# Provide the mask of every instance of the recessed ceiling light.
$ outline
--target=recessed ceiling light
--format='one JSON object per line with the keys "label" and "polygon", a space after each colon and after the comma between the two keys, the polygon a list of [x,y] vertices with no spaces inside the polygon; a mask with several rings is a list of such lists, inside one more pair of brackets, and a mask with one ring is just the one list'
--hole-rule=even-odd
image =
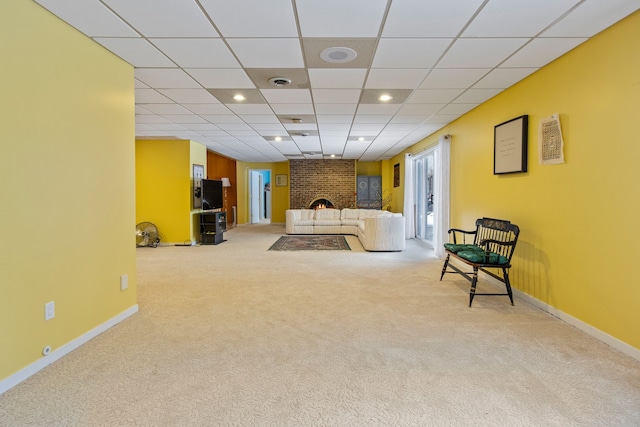
{"label": "recessed ceiling light", "polygon": [[378,97],[379,101],[386,102],[391,100],[394,98],[391,95],[385,94],[383,96],[382,94],[379,98]]}
{"label": "recessed ceiling light", "polygon": [[335,158],[337,156],[335,154],[331,154],[330,156],[331,158]]}
{"label": "recessed ceiling light", "polygon": [[282,139],[282,138],[278,136],[273,139],[278,142],[283,140]]}
{"label": "recessed ceiling light", "polygon": [[358,141],[363,141],[366,139],[364,137],[360,137],[359,136]]}
{"label": "recessed ceiling light", "polygon": [[241,94],[238,94],[234,96],[233,99],[237,101],[243,101],[247,99]]}
{"label": "recessed ceiling light", "polygon": [[357,57],[357,53],[355,50],[345,47],[330,47],[323,50],[320,54],[321,59],[327,62],[332,63],[345,63],[349,62],[353,60]]}

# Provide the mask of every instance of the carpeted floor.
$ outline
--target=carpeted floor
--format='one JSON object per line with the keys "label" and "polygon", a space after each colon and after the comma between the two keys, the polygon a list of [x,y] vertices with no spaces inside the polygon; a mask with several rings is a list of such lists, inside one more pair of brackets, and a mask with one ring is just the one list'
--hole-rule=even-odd
{"label": "carpeted floor", "polygon": [[346,236],[351,251],[267,251],[284,231],[283,225],[240,226],[225,233],[226,243],[206,246],[143,248],[137,250],[137,282],[140,311],[0,396],[0,426],[473,426],[640,426],[640,363],[517,298],[513,307],[507,297],[482,297],[468,307],[469,282],[453,274],[439,281],[442,262],[418,242],[408,240],[406,252],[366,253],[355,236]]}
{"label": "carpeted floor", "polygon": [[298,236],[282,236],[268,249],[275,251],[299,251],[322,250],[350,250],[349,244],[347,242],[345,236],[337,235],[302,235]]}

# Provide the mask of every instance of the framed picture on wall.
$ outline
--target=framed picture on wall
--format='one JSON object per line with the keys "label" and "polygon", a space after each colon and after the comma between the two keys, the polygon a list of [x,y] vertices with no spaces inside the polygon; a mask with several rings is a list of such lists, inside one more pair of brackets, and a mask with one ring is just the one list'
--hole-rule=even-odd
{"label": "framed picture on wall", "polygon": [[285,174],[278,174],[276,175],[275,176],[275,182],[277,187],[287,186],[287,175]]}
{"label": "framed picture on wall", "polygon": [[202,181],[204,178],[204,166],[195,164],[193,166],[193,208],[198,209],[202,208]]}
{"label": "framed picture on wall", "polygon": [[400,164],[398,163],[394,165],[393,186],[395,187],[399,187],[400,185]]}
{"label": "framed picture on wall", "polygon": [[527,172],[528,126],[528,116],[524,115],[494,126],[494,175],[523,172]]}

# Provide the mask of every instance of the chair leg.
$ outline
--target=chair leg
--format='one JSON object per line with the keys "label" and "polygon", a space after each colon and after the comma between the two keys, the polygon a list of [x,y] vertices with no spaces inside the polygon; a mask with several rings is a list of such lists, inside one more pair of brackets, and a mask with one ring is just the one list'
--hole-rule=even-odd
{"label": "chair leg", "polygon": [[447,256],[444,262],[444,264],[441,275],[440,280],[441,281],[446,271],[448,265],[450,254],[447,254]]}
{"label": "chair leg", "polygon": [[503,276],[507,292],[511,302],[512,307],[514,304],[512,290],[510,283],[508,271],[506,268],[503,268]]}
{"label": "chair leg", "polygon": [[476,286],[478,278],[478,267],[474,267],[473,275],[470,292],[470,298],[469,307],[473,306],[472,305],[472,302],[474,298],[476,289]]}

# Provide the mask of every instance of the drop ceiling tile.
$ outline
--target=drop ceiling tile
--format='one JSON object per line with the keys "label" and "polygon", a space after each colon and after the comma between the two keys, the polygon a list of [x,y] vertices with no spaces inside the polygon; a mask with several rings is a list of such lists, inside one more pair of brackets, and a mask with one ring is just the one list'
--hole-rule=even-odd
{"label": "drop ceiling tile", "polygon": [[175,102],[180,103],[194,104],[203,103],[220,103],[211,93],[204,89],[160,89],[159,92]]}
{"label": "drop ceiling tile", "polygon": [[[360,99],[361,104],[376,104],[380,105],[393,104],[403,104],[412,93],[412,89],[366,89],[362,91],[361,101]],[[380,101],[381,96],[392,97],[386,101]]]}
{"label": "drop ceiling tile", "polygon": [[400,108],[402,104],[359,104],[357,111],[358,115],[392,115],[396,113]]}
{"label": "drop ceiling tile", "polygon": [[306,89],[292,89],[288,90],[276,89],[260,89],[267,102],[274,104],[309,104],[312,102],[310,90]]}
{"label": "drop ceiling tile", "polygon": [[186,131],[188,130],[184,127],[178,124],[172,123],[168,123],[170,124],[157,124],[153,125],[154,128],[161,131]]}
{"label": "drop ceiling tile", "polygon": [[435,124],[444,126],[455,120],[461,116],[460,114],[437,114],[432,116],[424,122],[426,123],[424,124]]}
{"label": "drop ceiling tile", "polygon": [[[230,113],[232,112],[224,107],[227,114],[198,114],[203,118],[211,123],[243,123],[243,121],[237,116]],[[190,110],[189,106],[186,107]]]}
{"label": "drop ceiling tile", "polygon": [[190,114],[191,112],[182,106],[178,104],[145,104],[145,108],[152,112],[156,114],[164,115],[169,114]]}
{"label": "drop ceiling tile", "polygon": [[479,104],[486,101],[499,93],[503,91],[503,89],[469,89],[466,91],[455,100],[455,103],[468,103]]}
{"label": "drop ceiling tile", "polygon": [[130,64],[136,67],[175,67],[175,64],[161,52],[146,40],[141,38],[95,38],[96,41],[123,59]]}
{"label": "drop ceiling tile", "polygon": [[628,15],[638,10],[640,6],[637,0],[608,0],[606,1],[585,1],[573,11],[542,34],[545,37],[591,37]]}
{"label": "drop ceiling tile", "polygon": [[239,117],[247,123],[252,124],[281,124],[277,116],[273,114],[267,114],[263,115],[243,115]]}
{"label": "drop ceiling tile", "polygon": [[385,132],[393,132],[395,131],[403,133],[410,132],[414,130],[418,125],[414,123],[396,123],[394,124],[388,124],[385,128]]}
{"label": "drop ceiling tile", "polygon": [[[367,68],[371,64],[378,40],[375,38],[354,38],[346,39],[324,38],[303,38],[302,42],[304,57],[308,68],[317,69],[327,68],[332,69],[360,69]],[[344,48],[349,49],[355,52],[357,56],[346,62],[338,62],[338,63],[326,61],[322,56],[323,52],[327,49],[334,49],[337,48]],[[342,55],[346,54],[343,50]]]}
{"label": "drop ceiling tile", "polygon": [[406,104],[399,109],[398,114],[405,115],[422,115],[426,117],[436,113],[442,109],[446,104],[444,103],[423,103],[421,104]]}
{"label": "drop ceiling tile", "polygon": [[358,103],[362,91],[358,89],[312,89],[314,103],[319,104],[323,103],[327,104],[334,103],[351,103],[353,104]]}
{"label": "drop ceiling tile", "polygon": [[342,115],[355,114],[356,110],[358,106],[357,104],[315,104],[315,109],[317,114],[335,114]]}
{"label": "drop ceiling tile", "polygon": [[149,86],[142,82],[137,79],[134,78],[134,88],[136,89],[149,88]]}
{"label": "drop ceiling tile", "polygon": [[578,0],[522,0],[518,1],[508,0],[490,0],[465,30],[461,37],[533,37],[578,3]]}
{"label": "drop ceiling tile", "polygon": [[245,131],[249,131],[253,132],[253,129],[249,126],[248,125],[243,123],[238,123],[240,124],[220,124],[219,127],[220,129],[228,132]]}
{"label": "drop ceiling tile", "polygon": [[[249,68],[244,70],[257,88],[264,89],[293,90],[296,89],[309,89],[309,80],[306,69],[302,68]],[[291,80],[289,85],[277,87],[273,85],[270,81],[273,77],[278,77]]]}
{"label": "drop ceiling tile", "polygon": [[314,89],[321,88],[334,88],[338,89],[347,88],[355,88],[359,89],[363,87],[367,73],[367,69],[340,69],[318,68],[310,68],[308,71],[311,85]]}
{"label": "drop ceiling tile", "polygon": [[431,68],[444,52],[446,48],[450,45],[453,39],[381,39],[377,48],[372,66],[374,68]]}
{"label": "drop ceiling tile", "polygon": [[142,106],[138,104],[136,104],[135,107],[135,115],[145,115],[154,114]]}
{"label": "drop ceiling tile", "polygon": [[233,112],[238,115],[244,115],[248,114],[253,115],[274,114],[270,107],[266,104],[227,104],[227,107]]}
{"label": "drop ceiling tile", "polygon": [[139,123],[145,124],[166,123],[171,123],[169,120],[161,116],[157,115],[155,113],[151,115],[145,115],[137,116],[136,118],[136,122]]}
{"label": "drop ceiling tile", "polygon": [[181,124],[185,124],[206,123],[206,120],[199,116],[194,114],[163,114],[163,118],[164,117],[171,121],[175,123]]}
{"label": "drop ceiling tile", "polygon": [[401,114],[397,114],[389,123],[398,124],[420,124],[430,116],[427,114],[411,115]]}
{"label": "drop ceiling tile", "polygon": [[[212,94],[217,100],[225,104],[266,104],[267,102],[260,91],[256,89],[241,89],[235,88],[233,89],[208,89],[208,92]],[[237,99],[238,95],[242,97],[241,99]]]}
{"label": "drop ceiling tile", "polygon": [[184,127],[190,130],[197,131],[200,133],[202,131],[218,131],[219,129],[217,126],[210,123],[191,123],[189,124],[184,124]]}
{"label": "drop ceiling tile", "polygon": [[586,40],[582,38],[538,38],[533,40],[499,66],[502,67],[532,67],[539,68],[551,62],[572,49]]}
{"label": "drop ceiling tile", "polygon": [[309,115],[314,114],[313,104],[273,104],[271,106],[275,114],[280,115],[301,115]]}
{"label": "drop ceiling tile", "polygon": [[458,39],[437,65],[437,68],[492,68],[496,66],[526,43],[530,39],[522,38],[507,38],[501,39],[497,38],[489,39],[479,38],[477,39]]}
{"label": "drop ceiling tile", "polygon": [[220,130],[216,130],[210,131],[205,130],[197,132],[204,136],[209,137],[227,137],[229,136],[227,132]]}
{"label": "drop ceiling tile", "polygon": [[499,88],[504,89],[511,86],[538,70],[538,68],[498,68],[488,74],[472,87],[475,88]]}
{"label": "drop ceiling tile", "polygon": [[183,71],[179,69],[147,68],[138,68],[134,70],[135,77],[144,83],[156,89],[169,88],[200,88],[200,85],[187,74]]}
{"label": "drop ceiling tile", "polygon": [[149,40],[166,55],[182,68],[240,68],[240,65],[222,40],[217,38],[185,38],[181,39],[165,38],[154,38]]}
{"label": "drop ceiling tile", "polygon": [[227,42],[241,63],[246,68],[304,68],[304,63],[300,43],[297,38],[271,38],[269,39],[227,39]]}
{"label": "drop ceiling tile", "polygon": [[190,75],[205,88],[220,88],[224,89],[245,88],[254,88],[255,86],[251,80],[242,69],[191,69],[184,69]]}
{"label": "drop ceiling tile", "polygon": [[429,104],[448,103],[452,101],[464,91],[463,89],[420,89],[414,91],[406,103],[411,104]]}
{"label": "drop ceiling tile", "polygon": [[36,0],[36,2],[64,20],[77,29],[90,37],[135,37],[140,35],[135,31],[101,3],[97,1],[62,2],[58,0]]}
{"label": "drop ceiling tile", "polygon": [[318,125],[314,123],[304,123],[298,124],[290,123],[286,123],[282,126],[288,131],[317,131],[318,129]]}
{"label": "drop ceiling tile", "polygon": [[135,131],[138,132],[149,132],[155,130],[152,126],[144,124],[136,124],[135,127]]}
{"label": "drop ceiling tile", "polygon": [[425,79],[419,88],[422,89],[442,89],[465,88],[469,87],[479,80],[491,70],[490,68],[480,68],[478,69],[433,69]]}
{"label": "drop ceiling tile", "polygon": [[302,37],[338,37],[343,38],[376,37],[379,32],[387,4],[387,0],[325,0],[321,1],[313,0],[297,0],[296,3]]}
{"label": "drop ceiling tile", "polygon": [[385,124],[389,122],[393,117],[393,115],[371,115],[358,113],[355,117],[353,121],[354,124]]}
{"label": "drop ceiling tile", "polygon": [[455,37],[482,4],[484,0],[469,0],[461,1],[439,0],[422,1],[408,0],[394,0],[390,8],[383,32],[381,37]]}
{"label": "drop ceiling tile", "polygon": [[325,134],[329,135],[333,132],[338,132],[342,134],[348,134],[351,128],[351,124],[319,124],[318,128],[321,134]]}
{"label": "drop ceiling tile", "polygon": [[354,115],[350,114],[343,115],[339,114],[327,114],[329,115],[317,114],[317,124],[344,123],[352,123]]}
{"label": "drop ceiling tile", "polygon": [[171,103],[175,102],[160,93],[154,89],[135,89],[135,101],[137,104],[158,103]]}
{"label": "drop ceiling tile", "polygon": [[212,19],[223,36],[228,38],[233,37],[297,37],[298,33],[291,0],[271,0],[267,1],[241,0],[230,1],[226,0],[201,0],[201,4]]}
{"label": "drop ceiling tile", "polygon": [[354,124],[351,128],[351,134],[356,134],[366,136],[374,136],[378,134],[378,133],[382,131],[386,124],[387,123],[382,123],[378,124]]}
{"label": "drop ceiling tile", "polygon": [[369,89],[413,89],[419,86],[426,76],[429,70],[415,69],[371,69],[367,79],[365,87]]}
{"label": "drop ceiling tile", "polygon": [[281,136],[288,135],[288,133],[284,126],[275,124],[268,124],[249,124],[252,128],[261,134],[266,135],[277,135]]}
{"label": "drop ceiling tile", "polygon": [[134,1],[126,0],[101,0],[127,22],[147,37],[217,37],[218,34],[196,3],[190,0],[138,0]]}
{"label": "drop ceiling tile", "polygon": [[233,113],[223,104],[215,104],[207,103],[205,104],[183,104],[183,106],[193,113],[200,115],[205,115],[203,114],[212,115],[228,115]]}

